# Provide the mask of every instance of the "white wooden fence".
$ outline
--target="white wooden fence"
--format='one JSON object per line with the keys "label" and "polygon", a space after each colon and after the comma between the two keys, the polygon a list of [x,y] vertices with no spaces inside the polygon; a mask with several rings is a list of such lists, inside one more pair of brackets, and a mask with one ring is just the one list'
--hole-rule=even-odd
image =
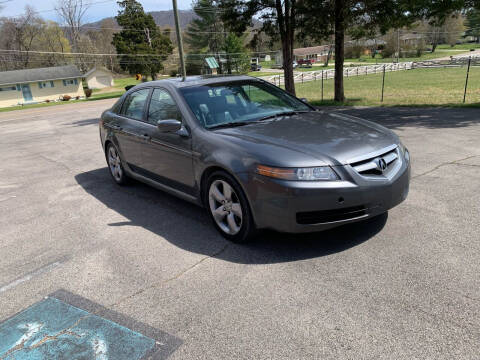
{"label": "white wooden fence", "polygon": [[[390,63],[350,67],[345,67],[343,73],[344,77],[361,76],[382,73],[385,67],[385,72],[399,71],[404,70],[409,70],[413,68],[413,62],[403,62],[401,63]],[[325,70],[302,72],[294,72],[294,79],[295,83],[301,83],[311,81],[321,80],[331,79],[335,77],[335,69],[329,69]],[[272,76],[263,76],[262,79],[279,86],[284,84],[284,75],[274,75]]]}

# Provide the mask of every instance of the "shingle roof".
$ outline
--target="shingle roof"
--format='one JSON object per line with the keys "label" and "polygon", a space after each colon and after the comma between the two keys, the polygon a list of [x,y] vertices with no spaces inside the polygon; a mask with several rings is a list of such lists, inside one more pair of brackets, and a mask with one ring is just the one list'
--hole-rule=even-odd
{"label": "shingle roof", "polygon": [[302,56],[315,54],[319,54],[325,51],[328,51],[329,47],[329,45],[321,45],[323,46],[318,46],[303,48],[298,48],[293,50],[294,55],[298,56]]}
{"label": "shingle roof", "polygon": [[82,73],[74,65],[65,66],[44,68],[38,68],[21,70],[17,70],[4,72],[0,72],[0,85],[24,83],[40,81],[45,81],[63,79],[79,78],[82,77]]}

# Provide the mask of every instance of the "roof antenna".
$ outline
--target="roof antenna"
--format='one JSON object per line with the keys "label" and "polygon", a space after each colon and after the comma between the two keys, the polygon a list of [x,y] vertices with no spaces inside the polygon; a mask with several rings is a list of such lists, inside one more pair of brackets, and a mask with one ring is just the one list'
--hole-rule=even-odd
{"label": "roof antenna", "polygon": [[185,81],[186,77],[186,72],[184,59],[183,50],[183,45],[181,33],[180,28],[178,15],[177,0],[172,0],[173,5],[173,9],[175,21],[177,39],[179,55],[180,59],[181,68],[182,80]]}

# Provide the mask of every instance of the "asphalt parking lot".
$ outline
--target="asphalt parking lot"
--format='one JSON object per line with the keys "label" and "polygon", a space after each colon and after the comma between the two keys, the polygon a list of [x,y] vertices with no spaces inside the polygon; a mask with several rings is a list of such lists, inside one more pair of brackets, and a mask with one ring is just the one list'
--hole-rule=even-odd
{"label": "asphalt parking lot", "polygon": [[80,298],[98,306],[90,306],[89,311],[102,315],[109,312],[158,332],[157,339],[166,342],[164,356],[175,359],[480,359],[480,111],[475,109],[375,108],[338,110],[378,122],[397,132],[412,154],[412,181],[408,199],[383,217],[326,232],[299,236],[265,233],[256,242],[245,245],[230,244],[217,234],[202,209],[141,184],[120,188],[111,182],[100,146],[97,123],[100,113],[112,104],[113,99],[4,113],[0,113],[0,322],[55,293]]}

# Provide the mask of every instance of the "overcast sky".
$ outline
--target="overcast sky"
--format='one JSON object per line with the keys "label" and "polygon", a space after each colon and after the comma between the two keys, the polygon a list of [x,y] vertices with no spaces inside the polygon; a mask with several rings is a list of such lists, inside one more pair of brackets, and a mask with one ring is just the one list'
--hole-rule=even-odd
{"label": "overcast sky", "polygon": [[[58,0],[14,0],[2,4],[3,8],[0,12],[0,16],[15,16],[22,13],[26,5],[31,5],[36,9],[43,18],[59,21],[55,11],[51,11],[55,6]],[[96,21],[105,17],[109,17],[117,15],[118,7],[115,0],[111,0],[113,1],[101,4],[92,4],[86,15],[86,22]],[[172,0],[140,0],[140,2],[146,11],[168,10],[172,9]],[[191,8],[192,0],[177,0],[179,9],[187,9]],[[107,0],[87,0],[88,2],[95,3]],[[0,3],[4,1],[6,0],[0,0]]]}

